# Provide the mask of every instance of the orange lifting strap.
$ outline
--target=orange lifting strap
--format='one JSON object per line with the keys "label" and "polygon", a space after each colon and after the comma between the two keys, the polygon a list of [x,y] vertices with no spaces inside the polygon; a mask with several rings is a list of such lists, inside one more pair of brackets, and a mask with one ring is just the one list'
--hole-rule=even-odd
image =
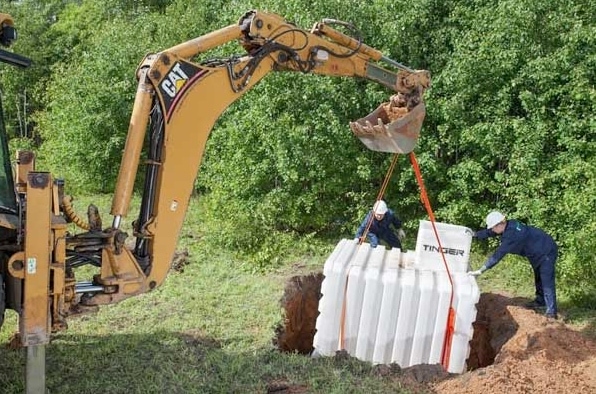
{"label": "orange lifting strap", "polygon": [[450,295],[449,309],[446,330],[441,358],[441,363],[446,371],[448,368],[452,342],[454,333],[455,317],[455,311],[453,307],[453,281],[443,250],[435,223],[435,218],[424,184],[419,166],[414,153],[410,152],[410,159],[420,189],[421,199],[430,218],[432,225],[442,258],[450,283],[451,290]]}
{"label": "orange lifting strap", "polygon": [[[376,202],[382,199],[386,191],[387,187],[396,165],[398,157],[397,152],[393,157],[392,161],[388,170],[386,174],[382,185],[377,195]],[[370,216],[368,220],[367,225],[364,231],[362,236],[359,241],[359,244],[362,244],[366,238],[371,225],[374,218],[374,212]]]}
{"label": "orange lifting strap", "polygon": [[[346,311],[346,302],[348,283],[348,279],[346,279],[343,296],[342,308],[340,316],[339,342],[339,346],[341,349],[345,349],[344,340],[344,331]],[[385,193],[388,184],[397,162],[398,154],[396,153],[393,157],[392,161],[388,170],[386,174],[382,185],[377,196],[376,201],[378,201],[382,199]],[[358,241],[359,245],[363,243],[366,238],[371,225],[374,218],[374,212],[370,216],[363,234]],[[349,277],[351,266],[348,270],[347,274]]]}
{"label": "orange lifting strap", "polygon": [[[410,161],[414,170],[415,176],[420,189],[420,196],[431,222],[434,232],[450,283],[451,289],[448,316],[444,341],[441,357],[441,363],[445,370],[448,369],[455,324],[455,311],[453,307],[453,280],[447,263],[436,227],[434,214],[425,187],[420,168],[417,161],[414,152],[409,152]],[[376,201],[381,200],[386,192],[386,189],[397,162],[398,154],[396,153],[393,158],[377,197]],[[344,348],[344,331],[346,308],[346,300],[348,281],[346,280],[344,291],[344,301],[342,306],[339,339],[339,344],[342,349]],[[366,228],[362,236],[359,241],[359,245],[365,240],[373,219],[374,215],[371,215]]]}

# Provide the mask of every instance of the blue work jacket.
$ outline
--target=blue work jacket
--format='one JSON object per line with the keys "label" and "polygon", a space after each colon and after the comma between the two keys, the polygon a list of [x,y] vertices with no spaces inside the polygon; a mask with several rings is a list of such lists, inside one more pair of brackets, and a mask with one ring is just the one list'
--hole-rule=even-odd
{"label": "blue work jacket", "polygon": [[[506,254],[510,253],[526,257],[534,268],[538,268],[544,256],[557,253],[557,246],[552,237],[541,229],[532,226],[526,225],[516,220],[507,220],[505,229],[501,237],[501,241],[500,245],[488,259],[484,265],[487,270],[496,265]],[[479,239],[485,239],[499,235],[494,232],[490,229],[476,231],[475,237]]]}
{"label": "blue work jacket", "polygon": [[[392,232],[390,226],[393,225],[397,229],[401,228],[402,223],[400,219],[395,215],[394,210],[388,209],[384,216],[380,221],[373,217],[371,225],[369,229],[369,233],[375,234],[378,238],[384,239],[386,235]],[[355,237],[360,238],[363,234],[370,219],[371,215],[373,215],[373,211],[369,211],[369,212],[361,223],[356,233]]]}

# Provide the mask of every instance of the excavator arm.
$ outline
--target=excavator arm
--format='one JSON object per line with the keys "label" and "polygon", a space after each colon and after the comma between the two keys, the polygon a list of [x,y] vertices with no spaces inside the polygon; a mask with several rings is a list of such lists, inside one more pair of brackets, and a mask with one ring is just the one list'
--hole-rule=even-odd
{"label": "excavator arm", "polygon": [[[292,71],[333,76],[362,77],[381,84],[402,95],[407,102],[400,108],[411,113],[410,118],[397,120],[401,123],[399,130],[392,130],[376,118],[374,122],[358,124],[352,128],[361,139],[374,141],[373,148],[378,144],[387,151],[410,152],[414,147],[424,114],[424,106],[421,95],[430,82],[428,71],[415,71],[387,59],[378,51],[332,28],[330,20],[317,23],[310,32],[300,29],[276,15],[251,11],[241,18],[239,23],[189,41],[154,55],[147,56],[138,69],[139,85],[111,213],[115,217],[112,229],[117,229],[121,217],[126,215],[135,179],[149,114],[153,113],[150,155],[146,174],[145,197],[142,202],[141,213],[135,227],[137,242],[131,257],[124,252],[111,258],[118,261],[120,256],[138,263],[139,267],[130,274],[140,274],[139,292],[160,284],[167,274],[207,139],[214,124],[223,111],[272,71]],[[237,39],[248,53],[225,60],[217,60],[196,64],[191,61],[196,55]],[[395,73],[380,67],[375,62],[385,60],[400,70]],[[120,289],[118,275],[111,275],[100,280],[106,285],[108,280]],[[383,139],[391,143],[377,142]]]}
{"label": "excavator arm", "polygon": [[[289,71],[343,77],[360,77],[385,86],[393,94],[388,102],[381,105],[371,114],[350,124],[352,131],[370,149],[386,152],[409,153],[415,146],[425,113],[422,95],[430,83],[429,72],[422,70],[413,70],[384,56],[381,52],[332,27],[337,25],[349,30],[352,25],[333,20],[320,21],[309,31],[299,28],[276,15],[257,11],[249,11],[235,24],[185,42],[158,53],[146,56],[137,69],[138,86],[111,211],[113,218],[110,226],[103,229],[97,210],[90,206],[87,224],[74,213],[68,197],[63,197],[63,186],[44,173],[36,173],[32,165],[21,167],[20,181],[27,194],[27,206],[37,216],[41,210],[30,207],[40,206],[51,212],[42,225],[50,227],[49,235],[36,229],[37,241],[49,237],[43,248],[26,241],[24,251],[13,254],[7,266],[11,276],[25,280],[25,298],[49,299],[52,330],[64,329],[69,313],[78,306],[91,306],[113,303],[150,290],[161,284],[168,273],[209,134],[221,113],[272,71]],[[127,243],[128,235],[121,230],[122,218],[127,216],[142,152],[146,141],[145,183],[139,214],[133,224],[134,246]],[[33,255],[49,256],[49,269],[41,280],[51,284],[44,292],[27,287]],[[25,304],[25,323],[21,325],[25,345],[46,342],[39,311],[36,319],[28,318]],[[199,55],[233,41],[238,41],[244,50],[242,55],[199,62],[195,60]],[[87,264],[97,266],[100,272],[87,282],[75,282],[74,269]],[[75,223],[88,231],[71,236],[65,229],[65,221]],[[386,63],[393,71],[379,66],[380,61]]]}

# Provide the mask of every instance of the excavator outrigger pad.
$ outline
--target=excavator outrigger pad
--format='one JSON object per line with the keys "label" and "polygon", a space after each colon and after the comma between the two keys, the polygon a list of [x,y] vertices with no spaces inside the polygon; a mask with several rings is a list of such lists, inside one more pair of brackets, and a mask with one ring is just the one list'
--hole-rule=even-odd
{"label": "excavator outrigger pad", "polygon": [[399,93],[396,95],[392,96],[389,102],[381,104],[377,109],[365,117],[349,123],[352,131],[369,149],[380,152],[399,153],[404,154],[409,153],[415,148],[426,112],[424,103],[420,100],[413,106],[412,100],[406,100],[403,94]]}

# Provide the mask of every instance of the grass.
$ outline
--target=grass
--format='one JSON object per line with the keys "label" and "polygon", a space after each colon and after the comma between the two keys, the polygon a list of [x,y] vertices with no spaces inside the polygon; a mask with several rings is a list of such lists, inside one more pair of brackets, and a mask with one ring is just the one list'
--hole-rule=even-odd
{"label": "grass", "polygon": [[[286,254],[283,265],[274,271],[263,273],[251,273],[233,254],[200,240],[209,229],[203,221],[200,202],[193,198],[179,242],[179,249],[188,249],[190,262],[180,272],[172,271],[162,286],[153,291],[114,305],[105,306],[95,313],[69,318],[69,330],[54,335],[46,350],[46,383],[50,393],[263,393],[286,387],[294,393],[351,393],[376,392],[413,393],[416,389],[393,376],[380,376],[371,365],[354,359],[322,358],[313,359],[302,355],[280,353],[273,346],[274,328],[281,319],[280,301],[286,279],[291,276],[321,270],[325,259],[335,245],[320,245],[305,254]],[[25,352],[2,349],[0,353],[0,393],[19,393],[24,391]],[[525,294],[531,292],[530,279],[512,275],[502,263],[488,274],[482,276],[479,281],[482,291],[507,290]],[[0,347],[7,342],[16,325],[16,315],[8,310],[7,320],[0,334]],[[110,202],[108,198],[98,197],[101,212],[106,212]],[[594,322],[594,310],[579,318],[579,322]],[[474,264],[480,264],[481,256],[475,256]],[[79,211],[86,204],[76,202]],[[308,249],[298,246],[293,251]]]}

